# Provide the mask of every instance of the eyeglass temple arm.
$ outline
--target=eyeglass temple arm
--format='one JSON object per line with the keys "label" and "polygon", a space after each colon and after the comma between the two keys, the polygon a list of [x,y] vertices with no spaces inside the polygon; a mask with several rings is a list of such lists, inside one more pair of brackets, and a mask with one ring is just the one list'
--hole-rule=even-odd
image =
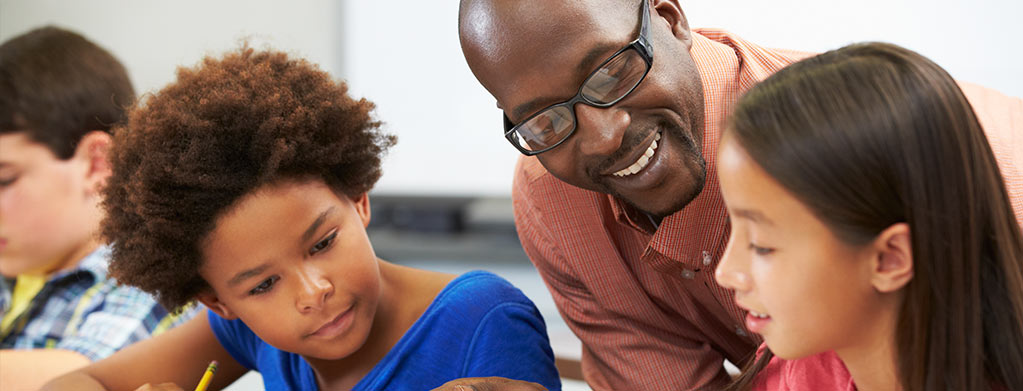
{"label": "eyeglass temple arm", "polygon": [[503,123],[504,125],[504,130],[503,134],[505,134],[505,135],[513,128],[515,124],[511,122],[511,121],[507,116],[507,115],[502,112]]}

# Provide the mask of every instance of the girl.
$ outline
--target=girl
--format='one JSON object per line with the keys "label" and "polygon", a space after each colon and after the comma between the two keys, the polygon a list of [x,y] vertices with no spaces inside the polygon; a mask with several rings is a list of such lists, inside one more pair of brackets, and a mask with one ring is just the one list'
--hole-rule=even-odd
{"label": "girl", "polygon": [[720,284],[736,291],[736,302],[748,311],[747,326],[765,338],[758,360],[737,382],[737,389],[846,390],[1023,390],[1023,242],[996,160],[973,110],[952,78],[937,65],[914,52],[886,43],[853,45],[793,64],[755,87],[738,102],[719,147],[718,173],[733,228],[727,249],[715,275]]}
{"label": "girl", "polygon": [[161,383],[159,390],[193,386],[211,359],[220,362],[211,389],[221,389],[249,370],[259,371],[268,390],[425,390],[463,376],[499,376],[537,382],[554,391],[561,388],[542,318],[529,299],[503,279],[486,272],[472,272],[458,277],[399,266],[376,258],[365,231],[371,217],[367,193],[380,175],[380,155],[395,142],[369,115],[373,103],[348,97],[345,83],[337,83],[313,65],[278,52],[242,48],[219,59],[207,58],[198,68],[179,70],[178,80],[134,108],[125,127],[116,132],[112,176],[106,189],[105,235],[114,242],[111,272],[121,281],[154,293],[167,308],[179,308],[196,299],[209,311],[173,331],[132,346],[105,360],[51,382],[47,389],[133,389],[146,382]]}

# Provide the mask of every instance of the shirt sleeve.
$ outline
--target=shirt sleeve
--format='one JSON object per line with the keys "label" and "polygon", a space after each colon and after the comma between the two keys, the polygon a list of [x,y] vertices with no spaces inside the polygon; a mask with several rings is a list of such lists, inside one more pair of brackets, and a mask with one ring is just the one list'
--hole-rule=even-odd
{"label": "shirt sleeve", "polygon": [[482,377],[497,376],[540,383],[550,391],[561,391],[561,384],[543,319],[534,305],[524,303],[510,302],[498,305],[489,311],[481,320],[473,336],[469,353],[466,360],[466,367],[463,377]]}
{"label": "shirt sleeve", "polygon": [[149,295],[135,288],[126,286],[106,285],[107,291],[86,292],[76,305],[83,309],[76,311],[69,323],[69,332],[53,348],[75,351],[82,354],[94,361],[107,357],[122,348],[183,322],[192,316],[195,311],[186,311],[179,315],[172,315]]}
{"label": "shirt sleeve", "polygon": [[228,320],[221,317],[211,310],[207,310],[209,322],[211,328],[215,336],[220,343],[238,363],[250,370],[258,370],[256,363],[258,359],[259,346],[261,341],[243,322],[237,319],[233,320]]}
{"label": "shirt sleeve", "polygon": [[1002,175],[1007,192],[1018,223],[1023,227],[1023,98],[1007,96],[995,90],[964,82],[959,82],[960,87],[976,114],[983,128]]}
{"label": "shirt sleeve", "polygon": [[[582,342],[582,370],[586,382],[595,390],[676,390],[680,389],[723,390],[731,379],[723,367],[724,356],[710,344],[700,328],[686,317],[673,317],[669,329],[649,320],[608,310],[580,279],[570,260],[563,255],[561,248],[549,234],[543,211],[531,198],[532,173],[521,158],[513,187],[516,228],[524,249],[548,287],[563,319]],[[636,308],[643,308],[633,313],[648,313],[652,319],[662,313],[655,302],[635,302]],[[642,296],[643,286],[621,286],[621,290],[635,290]]]}

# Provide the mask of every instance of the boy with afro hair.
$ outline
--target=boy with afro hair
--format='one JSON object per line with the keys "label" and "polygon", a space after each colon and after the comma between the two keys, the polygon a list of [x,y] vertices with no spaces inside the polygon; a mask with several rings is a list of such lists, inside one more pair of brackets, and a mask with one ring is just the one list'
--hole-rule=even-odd
{"label": "boy with afro hair", "polygon": [[164,305],[177,308],[197,299],[209,309],[184,325],[50,383],[47,389],[72,390],[133,389],[144,383],[174,383],[156,386],[163,389],[192,386],[212,359],[220,363],[211,388],[221,389],[249,370],[261,372],[266,389],[313,390],[426,390],[460,377],[499,376],[535,382],[555,391],[561,387],[542,317],[530,300],[501,277],[480,270],[456,276],[403,267],[377,258],[364,230],[370,220],[369,191],[381,174],[380,157],[395,141],[370,115],[373,103],[348,97],[347,87],[313,65],[280,52],[243,47],[220,58],[207,58],[196,68],[179,70],[177,81],[140,103],[130,114],[128,124],[117,132],[113,154],[113,174],[107,187],[105,235],[114,242],[111,271],[119,280],[155,294]]}

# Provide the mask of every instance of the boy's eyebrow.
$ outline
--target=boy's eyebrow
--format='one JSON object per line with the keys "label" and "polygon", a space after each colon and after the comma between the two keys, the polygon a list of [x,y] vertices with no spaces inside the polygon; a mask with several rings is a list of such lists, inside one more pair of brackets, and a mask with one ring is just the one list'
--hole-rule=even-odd
{"label": "boy's eyebrow", "polygon": [[250,278],[257,276],[261,274],[269,267],[269,263],[265,263],[254,268],[243,271],[238,273],[228,281],[228,286],[232,287]]}
{"label": "boy's eyebrow", "polygon": [[315,233],[318,228],[324,223],[327,216],[331,214],[335,211],[335,207],[331,205],[331,207],[324,211],[320,213],[316,219],[307,229],[302,236],[302,241],[308,241]]}
{"label": "boy's eyebrow", "polygon": [[737,217],[745,218],[750,220],[756,223],[761,223],[767,225],[774,225],[774,222],[762,213],[756,210],[744,209],[738,209],[734,211],[734,212]]}
{"label": "boy's eyebrow", "polygon": [[[269,263],[265,263],[253,268],[238,273],[228,281],[228,286],[231,287],[237,285],[247,279],[260,275],[269,267]],[[309,240],[315,233],[318,228],[325,222],[326,218],[335,211],[336,207],[332,206],[319,214],[312,224],[306,229],[302,236],[302,240],[305,241]]]}

